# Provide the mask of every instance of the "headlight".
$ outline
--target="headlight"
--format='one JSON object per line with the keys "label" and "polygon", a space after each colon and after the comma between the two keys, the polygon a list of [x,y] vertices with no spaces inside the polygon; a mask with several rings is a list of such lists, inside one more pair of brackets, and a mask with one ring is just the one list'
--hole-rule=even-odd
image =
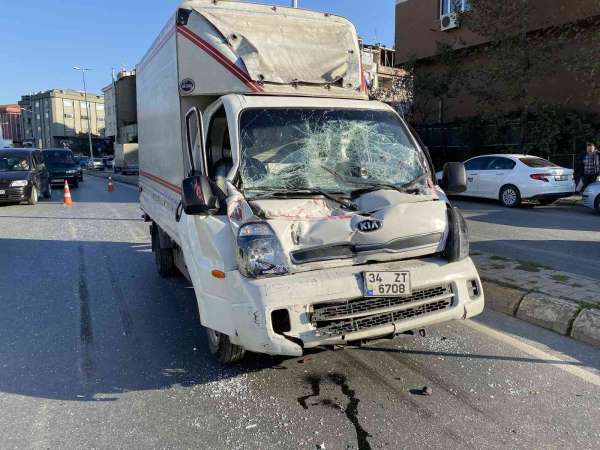
{"label": "headlight", "polygon": [[16,180],[11,182],[10,187],[24,187],[28,185],[28,180]]}
{"label": "headlight", "polygon": [[66,173],[69,174],[73,174],[77,173],[77,170],[67,170]]}
{"label": "headlight", "polygon": [[444,254],[450,262],[455,262],[460,261],[468,257],[470,250],[468,228],[465,219],[457,208],[448,208],[449,233]]}
{"label": "headlight", "polygon": [[254,278],[271,275],[281,275],[288,272],[287,266],[281,245],[269,225],[265,223],[251,223],[241,227],[238,236],[238,269],[244,276]]}

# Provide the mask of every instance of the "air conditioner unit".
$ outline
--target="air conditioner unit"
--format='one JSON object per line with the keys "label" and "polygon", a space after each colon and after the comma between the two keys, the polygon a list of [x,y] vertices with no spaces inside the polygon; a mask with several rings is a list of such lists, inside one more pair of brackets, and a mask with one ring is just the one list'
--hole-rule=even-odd
{"label": "air conditioner unit", "polygon": [[449,14],[443,15],[441,17],[441,29],[442,31],[446,31],[458,28],[459,26],[459,21],[457,13],[454,12]]}

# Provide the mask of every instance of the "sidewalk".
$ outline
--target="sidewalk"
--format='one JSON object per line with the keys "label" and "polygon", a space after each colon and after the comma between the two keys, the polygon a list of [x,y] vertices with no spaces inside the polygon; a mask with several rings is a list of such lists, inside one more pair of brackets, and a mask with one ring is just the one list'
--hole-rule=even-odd
{"label": "sidewalk", "polygon": [[595,346],[600,347],[600,281],[564,272],[554,270],[535,263],[510,259],[474,251],[472,255],[483,281],[487,307],[574,338]]}

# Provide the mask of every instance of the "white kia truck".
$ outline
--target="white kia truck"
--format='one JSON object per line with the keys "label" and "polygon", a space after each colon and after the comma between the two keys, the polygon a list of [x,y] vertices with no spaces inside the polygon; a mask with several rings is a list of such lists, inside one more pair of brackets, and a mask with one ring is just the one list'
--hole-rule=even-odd
{"label": "white kia truck", "polygon": [[[359,44],[354,26],[343,18],[313,11],[229,1],[196,0],[182,3],[138,66],[137,77],[141,207],[151,226],[152,246],[159,274],[168,277],[180,271],[193,283],[202,326],[206,328],[211,351],[222,362],[238,361],[246,351],[296,356],[313,347],[361,343],[373,339],[386,338],[454,319],[466,319],[483,312],[484,300],[480,278],[470,258],[466,222],[437,185],[428,153],[395,110],[385,104],[368,100],[361,67]],[[456,164],[446,166],[443,184],[448,193],[466,189],[464,166]]]}

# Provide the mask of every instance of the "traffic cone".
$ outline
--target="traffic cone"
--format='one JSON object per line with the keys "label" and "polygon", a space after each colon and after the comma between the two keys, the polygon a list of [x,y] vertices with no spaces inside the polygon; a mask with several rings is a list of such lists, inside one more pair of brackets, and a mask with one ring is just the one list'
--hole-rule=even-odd
{"label": "traffic cone", "polygon": [[73,203],[69,188],[68,182],[69,181],[65,180],[64,189],[64,205],[69,206],[71,206]]}
{"label": "traffic cone", "polygon": [[112,183],[112,178],[110,175],[108,178],[108,192],[113,192],[114,190],[113,181]]}

